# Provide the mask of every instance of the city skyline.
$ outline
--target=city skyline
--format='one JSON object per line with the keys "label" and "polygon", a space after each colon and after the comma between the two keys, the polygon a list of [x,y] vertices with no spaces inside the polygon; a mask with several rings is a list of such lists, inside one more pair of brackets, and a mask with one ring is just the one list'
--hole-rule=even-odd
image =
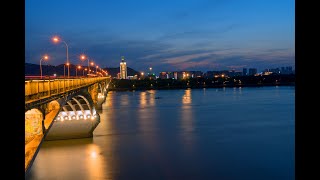
{"label": "city skyline", "polygon": [[25,62],[38,64],[42,55],[47,54],[51,57],[47,63],[54,65],[66,63],[66,52],[64,43],[53,44],[50,39],[55,35],[59,36],[68,44],[70,64],[82,64],[79,58],[80,54],[86,54],[101,67],[117,67],[123,55],[128,62],[128,66],[139,71],[146,71],[147,67],[152,67],[154,71],[192,70],[207,71],[218,69],[235,69],[240,71],[244,68],[256,68],[260,71],[266,68],[273,68],[291,66],[295,69],[294,24],[294,1],[202,1],[105,1],[93,2],[77,1],[32,1],[25,1]]}

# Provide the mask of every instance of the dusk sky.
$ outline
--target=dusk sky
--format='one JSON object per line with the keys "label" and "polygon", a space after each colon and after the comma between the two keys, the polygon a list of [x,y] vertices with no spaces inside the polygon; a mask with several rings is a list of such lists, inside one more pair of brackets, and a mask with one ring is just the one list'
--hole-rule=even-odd
{"label": "dusk sky", "polygon": [[66,62],[66,47],[64,43],[55,44],[50,40],[54,35],[58,35],[67,43],[70,63],[77,65],[86,65],[88,62],[81,62],[79,56],[83,53],[87,55],[100,67],[118,67],[122,56],[124,56],[128,66],[138,71],[147,71],[151,66],[154,72],[167,71],[200,70],[200,71],[227,70],[235,69],[241,71],[243,67],[250,68],[256,68],[260,71],[266,68],[275,68],[285,66],[292,66],[295,70],[295,0],[290,0],[25,0],[25,62],[38,64],[43,54],[48,54],[51,58],[42,64],[58,65]]}

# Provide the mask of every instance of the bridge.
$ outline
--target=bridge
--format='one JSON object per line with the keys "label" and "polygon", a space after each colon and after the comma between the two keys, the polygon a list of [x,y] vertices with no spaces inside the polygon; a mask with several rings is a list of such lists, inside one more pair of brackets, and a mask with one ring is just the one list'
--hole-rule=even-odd
{"label": "bridge", "polygon": [[105,100],[107,93],[108,86],[110,82],[110,77],[89,77],[87,78],[63,78],[31,79],[25,78],[25,172],[27,173],[30,169],[43,141],[48,140],[68,139],[77,138],[83,138],[92,137],[94,130],[100,121],[99,113],[102,108],[102,104]]}

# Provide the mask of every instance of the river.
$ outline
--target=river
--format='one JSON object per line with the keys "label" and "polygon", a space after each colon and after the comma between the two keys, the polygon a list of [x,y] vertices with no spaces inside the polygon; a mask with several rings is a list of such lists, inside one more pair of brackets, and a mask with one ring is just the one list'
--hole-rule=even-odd
{"label": "river", "polygon": [[263,87],[221,88],[135,91],[118,92],[112,91],[108,92],[106,100],[100,113],[101,122],[95,130],[93,138],[52,141],[44,141],[26,179],[35,180],[127,180],[135,179],[144,180],[177,180],[295,180],[295,86],[272,86]]}

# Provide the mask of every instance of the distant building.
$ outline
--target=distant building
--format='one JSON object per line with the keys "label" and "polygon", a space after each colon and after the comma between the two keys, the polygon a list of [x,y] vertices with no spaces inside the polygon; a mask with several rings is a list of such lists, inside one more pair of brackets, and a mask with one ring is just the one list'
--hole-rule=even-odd
{"label": "distant building", "polygon": [[239,71],[235,71],[234,74],[234,76],[242,76],[242,73],[244,72]]}
{"label": "distant building", "polygon": [[227,70],[218,71],[221,73],[219,73],[221,77],[229,77],[230,76],[230,72]]}
{"label": "distant building", "polygon": [[229,78],[230,77],[234,77],[235,75],[235,70],[230,70],[228,73]]}
{"label": "distant building", "polygon": [[257,74],[257,69],[255,68],[249,68],[249,72],[248,75],[251,75],[249,76]]}
{"label": "distant building", "polygon": [[243,74],[243,76],[247,76],[248,75],[247,72],[247,68],[243,68],[242,76]]}
{"label": "distant building", "polygon": [[278,68],[272,68],[274,69],[270,69],[268,70],[274,74],[280,74],[280,69]]}
{"label": "distant building", "polygon": [[191,77],[191,74],[187,71],[180,71],[176,72],[177,74],[177,79],[186,79]]}
{"label": "distant building", "polygon": [[274,73],[269,69],[265,69],[262,73],[262,75],[270,75]]}
{"label": "distant building", "polygon": [[172,72],[168,72],[167,76],[168,74],[168,79],[174,79],[175,77],[174,78],[174,73]]}
{"label": "distant building", "polygon": [[132,76],[127,76],[127,79],[133,80],[137,80],[138,78],[138,76],[136,75]]}
{"label": "distant building", "polygon": [[205,76],[205,77],[210,78],[226,77],[228,77],[230,74],[228,70],[224,70],[220,71],[207,71],[206,75]]}
{"label": "distant building", "polygon": [[120,79],[127,79],[127,66],[123,56],[122,57],[120,64]]}
{"label": "distant building", "polygon": [[177,81],[178,77],[178,72],[174,72],[174,79],[176,79]]}
{"label": "distant building", "polygon": [[203,77],[203,72],[201,71],[189,71],[190,75],[191,73],[191,78],[202,77]]}
{"label": "distant building", "polygon": [[206,75],[205,77],[210,78],[214,78],[214,76],[217,76],[221,73],[218,71],[208,71],[207,70]]}
{"label": "distant building", "polygon": [[159,74],[159,78],[162,79],[179,79],[194,78],[201,77],[203,76],[203,72],[201,71],[179,71],[177,72],[160,72]]}
{"label": "distant building", "polygon": [[159,78],[162,79],[168,79],[168,75],[167,72],[160,72],[159,74]]}
{"label": "distant building", "polygon": [[288,66],[286,67],[281,67],[281,69],[280,73],[283,74],[293,74],[292,66]]}

